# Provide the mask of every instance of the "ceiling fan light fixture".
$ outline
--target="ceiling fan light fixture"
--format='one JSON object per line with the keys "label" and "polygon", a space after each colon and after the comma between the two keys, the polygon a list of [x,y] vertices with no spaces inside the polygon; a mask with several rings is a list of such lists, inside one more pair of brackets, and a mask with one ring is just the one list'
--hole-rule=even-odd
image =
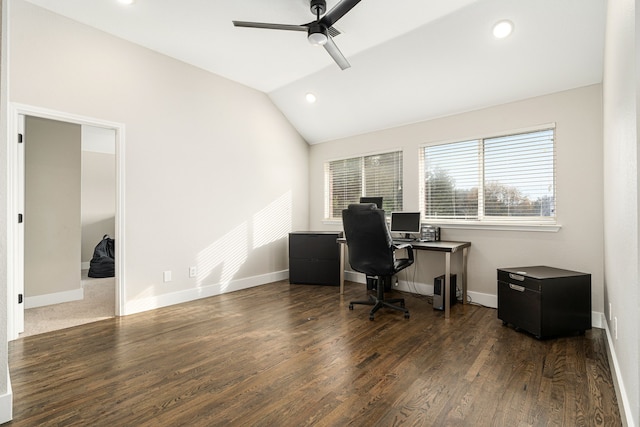
{"label": "ceiling fan light fixture", "polygon": [[323,45],[327,43],[328,39],[327,35],[324,34],[320,32],[318,33],[311,33],[308,35],[308,39],[309,43],[315,46],[319,46]]}
{"label": "ceiling fan light fixture", "polygon": [[320,46],[326,44],[328,40],[327,31],[323,26],[317,23],[309,24],[308,35],[308,39],[309,43],[315,46]]}

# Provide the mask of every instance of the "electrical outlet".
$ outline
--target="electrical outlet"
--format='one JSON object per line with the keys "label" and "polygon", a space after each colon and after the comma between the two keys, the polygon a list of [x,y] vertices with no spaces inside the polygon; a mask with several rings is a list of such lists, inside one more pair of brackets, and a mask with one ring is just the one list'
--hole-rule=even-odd
{"label": "electrical outlet", "polygon": [[193,266],[189,267],[189,277],[191,278],[195,278],[197,275],[197,268],[196,266]]}
{"label": "electrical outlet", "polygon": [[614,317],[613,329],[614,335],[614,339],[617,340],[618,336],[617,319],[617,317]]}
{"label": "electrical outlet", "polygon": [[164,282],[170,282],[172,279],[172,272],[170,271],[164,271],[163,274],[163,278]]}

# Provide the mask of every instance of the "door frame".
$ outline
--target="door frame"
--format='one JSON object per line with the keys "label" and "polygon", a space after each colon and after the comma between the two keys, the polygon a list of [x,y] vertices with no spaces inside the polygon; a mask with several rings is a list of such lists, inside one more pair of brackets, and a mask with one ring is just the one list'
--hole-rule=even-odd
{"label": "door frame", "polygon": [[8,150],[8,208],[9,218],[15,218],[10,223],[7,230],[7,258],[8,298],[7,317],[8,341],[18,338],[24,325],[24,302],[18,303],[19,294],[24,290],[24,243],[22,226],[17,220],[20,210],[20,202],[24,189],[20,190],[20,174],[24,173],[24,167],[20,167],[21,158],[18,147],[17,138],[20,127],[21,116],[30,116],[70,123],[111,129],[115,131],[115,165],[116,169],[115,234],[115,316],[123,316],[126,298],[124,254],[125,256],[125,192],[125,170],[124,153],[125,127],[123,123],[114,122],[18,103],[9,103],[7,132]]}

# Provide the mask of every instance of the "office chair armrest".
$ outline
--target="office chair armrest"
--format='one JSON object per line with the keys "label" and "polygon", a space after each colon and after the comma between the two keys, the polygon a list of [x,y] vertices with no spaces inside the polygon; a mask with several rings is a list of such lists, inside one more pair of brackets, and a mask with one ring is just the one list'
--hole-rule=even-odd
{"label": "office chair armrest", "polygon": [[412,246],[408,243],[394,243],[393,245],[394,249],[401,249],[412,248]]}
{"label": "office chair armrest", "polygon": [[407,251],[407,259],[411,260],[412,262],[414,259],[413,249],[412,246],[408,243],[401,243],[397,244],[393,243],[394,251],[398,249],[406,249]]}

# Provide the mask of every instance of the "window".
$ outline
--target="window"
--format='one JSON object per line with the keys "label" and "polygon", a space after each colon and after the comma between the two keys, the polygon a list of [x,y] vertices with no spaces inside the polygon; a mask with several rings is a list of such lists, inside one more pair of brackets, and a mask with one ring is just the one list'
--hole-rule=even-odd
{"label": "window", "polygon": [[444,220],[486,222],[505,222],[510,221],[555,223],[555,175],[554,128],[525,133],[428,146],[421,148],[421,191],[422,209],[426,220]]}
{"label": "window", "polygon": [[332,161],[325,163],[325,219],[342,219],[342,211],[350,204],[359,202],[359,198],[363,196],[383,196],[383,209],[387,212],[402,210],[403,191],[402,186],[402,151],[392,152]]}

